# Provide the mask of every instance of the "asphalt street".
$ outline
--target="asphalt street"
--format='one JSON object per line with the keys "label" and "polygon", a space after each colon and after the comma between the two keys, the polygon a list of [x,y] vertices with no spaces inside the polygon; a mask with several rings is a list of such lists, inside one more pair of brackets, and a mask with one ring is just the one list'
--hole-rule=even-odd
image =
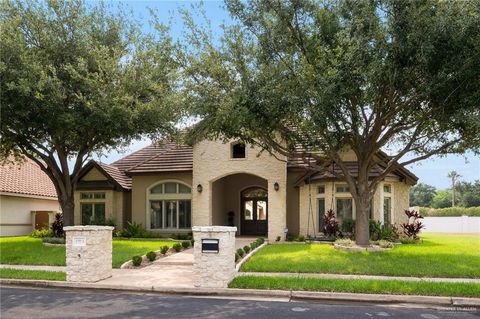
{"label": "asphalt street", "polygon": [[465,318],[480,319],[480,314],[471,311],[467,312],[456,309],[434,309],[405,306],[395,306],[355,304],[336,304],[295,302],[268,300],[240,300],[183,296],[104,291],[14,287],[10,286],[0,287],[1,319],[14,318],[66,318],[206,318],[265,318],[272,319],[295,318],[389,318],[410,319]]}

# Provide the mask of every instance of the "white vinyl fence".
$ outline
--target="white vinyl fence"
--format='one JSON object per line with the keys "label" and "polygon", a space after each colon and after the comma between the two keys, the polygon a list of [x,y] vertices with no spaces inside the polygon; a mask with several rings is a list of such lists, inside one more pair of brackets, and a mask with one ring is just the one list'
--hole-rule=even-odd
{"label": "white vinyl fence", "polygon": [[421,222],[426,226],[421,232],[432,232],[455,233],[480,233],[480,217],[458,216],[460,217],[425,217]]}

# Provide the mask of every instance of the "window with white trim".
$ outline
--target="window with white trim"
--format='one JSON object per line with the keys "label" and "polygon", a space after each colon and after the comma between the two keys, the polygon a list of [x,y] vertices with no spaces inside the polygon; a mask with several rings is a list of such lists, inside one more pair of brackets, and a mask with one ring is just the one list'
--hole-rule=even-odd
{"label": "window with white trim", "polygon": [[148,196],[149,209],[150,213],[150,229],[187,229],[191,228],[191,189],[189,186],[175,182],[165,182],[156,185],[150,188]]}

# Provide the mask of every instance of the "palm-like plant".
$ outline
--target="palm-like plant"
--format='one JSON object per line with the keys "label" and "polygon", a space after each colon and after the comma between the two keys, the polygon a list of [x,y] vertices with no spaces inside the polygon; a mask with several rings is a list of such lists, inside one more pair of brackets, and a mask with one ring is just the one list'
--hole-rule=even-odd
{"label": "palm-like plant", "polygon": [[451,179],[452,185],[452,207],[456,206],[455,205],[455,192],[456,182],[459,177],[461,177],[461,175],[455,171],[452,171],[448,173],[447,177]]}

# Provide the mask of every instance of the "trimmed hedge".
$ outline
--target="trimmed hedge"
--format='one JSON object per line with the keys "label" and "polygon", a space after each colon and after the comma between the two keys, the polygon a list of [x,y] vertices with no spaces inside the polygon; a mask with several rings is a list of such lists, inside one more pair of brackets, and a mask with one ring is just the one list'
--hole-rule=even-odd
{"label": "trimmed hedge", "polygon": [[464,216],[462,215],[469,216],[475,216],[480,217],[480,207],[471,207],[467,208],[461,207],[454,207],[435,209],[436,208],[420,207],[420,214],[424,217],[449,217]]}

